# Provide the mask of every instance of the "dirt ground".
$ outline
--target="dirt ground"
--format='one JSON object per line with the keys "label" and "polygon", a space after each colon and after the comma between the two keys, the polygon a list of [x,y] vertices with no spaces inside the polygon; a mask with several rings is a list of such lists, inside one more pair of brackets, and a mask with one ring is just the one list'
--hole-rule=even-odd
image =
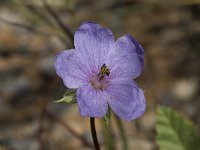
{"label": "dirt ground", "polygon": [[[0,150],[93,150],[89,124],[89,118],[79,116],[77,104],[60,104],[53,102],[61,97],[66,89],[61,80],[56,74],[53,64],[57,53],[64,49],[74,48],[68,33],[68,29],[73,34],[83,21],[95,21],[106,27],[111,29],[116,39],[128,33],[132,35],[138,40],[145,50],[145,67],[142,75],[135,80],[145,92],[147,103],[147,109],[145,114],[140,118],[131,122],[122,121],[123,123],[128,140],[130,150],[157,150],[158,148],[155,142],[155,110],[158,105],[164,105],[172,107],[196,124],[200,130],[200,28],[200,1],[196,0],[182,0],[175,1],[165,0],[161,1],[157,0],[64,0],[57,1],[47,0],[48,5],[43,5],[41,0],[32,1],[30,0],[1,0],[0,3]],[[121,139],[114,117],[110,119],[117,150],[123,149]],[[97,130],[102,149],[105,149],[106,142],[104,137],[101,119],[97,119]]]}

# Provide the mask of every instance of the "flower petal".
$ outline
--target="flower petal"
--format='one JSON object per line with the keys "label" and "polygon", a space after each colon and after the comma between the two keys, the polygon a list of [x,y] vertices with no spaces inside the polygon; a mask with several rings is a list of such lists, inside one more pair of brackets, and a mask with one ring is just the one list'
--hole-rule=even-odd
{"label": "flower petal", "polygon": [[111,50],[115,44],[114,38],[112,33],[109,29],[101,27],[100,25],[94,22],[84,22],[76,32],[74,36],[74,40],[75,48],[80,54],[81,52],[82,57],[89,62],[90,66],[96,71],[99,71],[100,67],[105,63],[105,60],[109,50]]}
{"label": "flower petal", "polygon": [[146,108],[146,104],[144,95],[141,89],[139,88],[138,87],[135,82],[131,81],[125,81],[127,82],[116,83],[118,82],[112,83],[109,86],[109,87],[106,92],[107,92],[108,98],[109,99],[108,102],[113,111],[117,114],[116,115],[123,119],[130,121],[139,117],[145,112]]}
{"label": "flower petal", "polygon": [[91,70],[87,69],[81,60],[77,57],[76,50],[66,50],[62,51],[57,55],[55,63],[56,72],[63,80],[66,87],[71,88],[77,88],[81,86],[82,85],[86,84],[89,79],[89,75],[90,71]]}
{"label": "flower petal", "polygon": [[125,35],[117,40],[116,43],[116,49],[113,51],[109,53],[109,56],[107,61],[108,67],[109,67],[111,72],[111,76],[113,77],[120,78],[118,77],[125,78],[134,78],[138,77],[141,73],[143,68],[144,62],[144,51],[143,49],[135,39],[130,35]]}
{"label": "flower petal", "polygon": [[79,109],[81,116],[96,117],[102,117],[106,114],[108,107],[107,100],[106,102],[106,97],[103,91],[98,90],[94,90],[92,86],[90,85],[86,85],[81,87],[80,87],[77,92],[77,100],[79,107]]}

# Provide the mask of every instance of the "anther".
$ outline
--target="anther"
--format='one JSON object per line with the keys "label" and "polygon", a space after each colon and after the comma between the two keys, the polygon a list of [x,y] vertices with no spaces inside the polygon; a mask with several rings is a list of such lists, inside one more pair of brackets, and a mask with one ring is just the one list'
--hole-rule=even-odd
{"label": "anther", "polygon": [[105,75],[109,76],[110,75],[110,71],[108,67],[104,64],[101,66],[100,73],[97,75],[100,76],[99,80],[102,80],[105,76]]}

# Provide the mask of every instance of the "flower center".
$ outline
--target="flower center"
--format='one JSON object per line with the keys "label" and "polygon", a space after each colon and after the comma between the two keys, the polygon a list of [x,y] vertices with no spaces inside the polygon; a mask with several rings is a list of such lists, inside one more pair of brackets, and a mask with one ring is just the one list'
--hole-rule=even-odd
{"label": "flower center", "polygon": [[98,90],[99,89],[103,91],[103,90],[107,88],[107,84],[108,82],[105,77],[105,76],[109,76],[110,75],[110,71],[108,67],[104,64],[103,64],[100,69],[100,73],[99,71],[98,75],[93,75],[90,80],[91,81],[89,81],[94,88],[94,89]]}
{"label": "flower center", "polygon": [[105,76],[105,75],[109,76],[110,75],[110,71],[108,67],[104,64],[101,66],[100,73],[97,75],[101,77],[98,79],[102,80]]}

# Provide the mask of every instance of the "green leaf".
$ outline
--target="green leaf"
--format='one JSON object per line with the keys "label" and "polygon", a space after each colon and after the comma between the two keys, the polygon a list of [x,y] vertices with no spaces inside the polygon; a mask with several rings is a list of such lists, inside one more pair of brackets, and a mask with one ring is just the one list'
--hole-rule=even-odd
{"label": "green leaf", "polygon": [[156,130],[157,132],[156,141],[160,148],[160,150],[199,150],[200,148],[200,136],[197,130],[191,122],[185,119],[181,116],[172,110],[172,109],[164,107],[159,107],[157,110],[157,115]]}
{"label": "green leaf", "polygon": [[103,118],[103,120],[108,131],[109,131],[110,125],[109,126],[110,120],[110,108],[108,108],[108,112],[106,114]]}
{"label": "green leaf", "polygon": [[55,101],[55,102],[59,103],[62,102],[70,104],[72,103],[76,103],[77,102],[76,99],[76,90],[72,89],[67,89],[63,96],[64,97],[60,99]]}

